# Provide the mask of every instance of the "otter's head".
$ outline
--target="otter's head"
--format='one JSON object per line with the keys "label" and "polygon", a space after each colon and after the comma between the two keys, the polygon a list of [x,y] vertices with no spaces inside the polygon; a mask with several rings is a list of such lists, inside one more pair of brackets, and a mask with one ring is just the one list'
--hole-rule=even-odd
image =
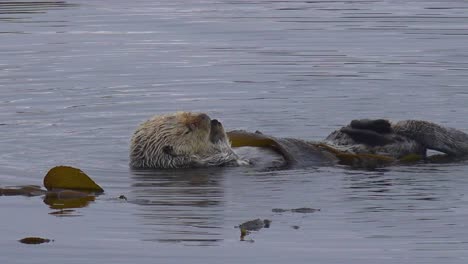
{"label": "otter's head", "polygon": [[211,129],[211,120],[209,116],[203,113],[179,112],[173,115],[165,116],[165,120],[161,120],[160,128],[161,134],[159,137],[168,145],[172,146],[176,153],[187,154],[195,154],[206,148],[206,146],[209,142]]}
{"label": "otter's head", "polygon": [[132,167],[171,168],[193,166],[214,166],[228,163],[237,160],[237,156],[232,150],[227,136],[221,123],[217,120],[213,120],[207,115],[203,113],[180,112],[173,114],[156,116],[140,125],[132,137],[130,158]]}

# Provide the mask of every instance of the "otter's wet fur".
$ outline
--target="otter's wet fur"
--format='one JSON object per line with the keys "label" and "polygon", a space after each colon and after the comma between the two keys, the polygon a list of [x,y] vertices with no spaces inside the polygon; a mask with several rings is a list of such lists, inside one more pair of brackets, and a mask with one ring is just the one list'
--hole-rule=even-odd
{"label": "otter's wet fur", "polygon": [[405,120],[392,123],[392,122],[382,119],[373,120],[363,119],[361,120],[354,120],[347,126],[333,132],[327,137],[325,142],[344,151],[348,151],[356,154],[367,153],[375,154],[392,157],[398,159],[411,154],[416,154],[425,157],[428,149],[439,151],[453,157],[462,157],[468,155],[468,134],[453,128],[448,128],[431,122],[419,120]]}
{"label": "otter's wet fur", "polygon": [[[463,158],[468,157],[468,134],[452,128],[447,128],[430,122],[417,120],[406,120],[393,123],[384,119],[371,120],[366,119],[352,121],[349,125],[333,132],[323,142],[311,142],[295,139],[271,137],[260,133],[251,133],[244,131],[232,131],[228,133],[233,141],[235,147],[247,146],[269,148],[280,154],[284,160],[282,167],[292,165],[306,166],[335,163],[337,160],[346,165],[353,164],[366,167],[367,160],[383,161],[382,165],[391,165],[412,155],[425,158],[428,149],[436,150],[445,153],[448,157]],[[249,164],[235,153],[221,123],[203,113],[178,112],[180,113],[156,116],[140,125],[134,133],[131,143],[130,158],[132,168],[181,168]]]}
{"label": "otter's wet fur", "polygon": [[[430,122],[418,120],[407,120],[394,123],[384,119],[363,119],[361,120],[354,120],[346,126],[333,132],[323,141],[314,142],[288,138],[278,138],[258,133],[252,133],[245,131],[232,131],[228,133],[234,147],[251,146],[270,148],[281,155],[285,162],[281,167],[286,168],[292,165],[297,166],[314,166],[338,164],[346,165],[358,168],[372,168],[425,160],[429,162],[436,162],[440,160],[455,161],[468,157],[468,134],[456,129],[444,127]],[[444,152],[444,156],[438,155],[427,157],[428,149]]]}
{"label": "otter's wet fur", "polygon": [[221,123],[215,119],[213,120],[207,115],[203,113],[179,112],[174,114],[160,115],[155,116],[140,125],[135,132],[131,140],[130,153],[130,165],[134,168],[178,168],[199,167],[216,166],[243,163],[231,148],[230,143]]}

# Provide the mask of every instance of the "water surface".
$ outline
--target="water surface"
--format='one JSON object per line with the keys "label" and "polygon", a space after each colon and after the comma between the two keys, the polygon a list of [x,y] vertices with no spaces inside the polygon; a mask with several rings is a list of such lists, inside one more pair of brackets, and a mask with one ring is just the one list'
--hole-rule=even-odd
{"label": "water surface", "polygon": [[[63,164],[79,167],[93,177],[107,192],[89,206],[77,209],[70,217],[58,217],[37,197],[0,197],[2,216],[0,247],[0,263],[51,262],[81,263],[91,261],[98,263],[220,263],[258,262],[264,263],[465,263],[468,256],[467,205],[468,163],[404,166],[372,171],[365,171],[326,167],[264,172],[250,168],[224,168],[171,171],[131,171],[128,167],[128,141],[135,127],[150,116],[179,110],[202,111],[221,120],[228,129],[259,130],[266,134],[317,140],[355,118],[426,119],[468,132],[468,90],[468,2],[461,0],[435,1],[430,0],[302,1],[80,1],[0,1],[0,186],[39,184],[51,166]],[[239,230],[233,226],[255,218],[271,218],[272,226],[249,236],[255,243],[239,241]],[[20,245],[16,240],[32,235],[55,239],[53,243],[36,246]],[[289,209],[300,207],[321,208],[319,212],[309,214],[272,212],[273,207]],[[128,203],[114,198],[125,194]]]}

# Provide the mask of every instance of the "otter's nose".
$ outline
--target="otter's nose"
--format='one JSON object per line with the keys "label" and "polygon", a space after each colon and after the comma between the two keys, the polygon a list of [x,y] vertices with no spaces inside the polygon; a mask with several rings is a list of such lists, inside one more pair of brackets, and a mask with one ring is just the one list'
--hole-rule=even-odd
{"label": "otter's nose", "polygon": [[218,126],[222,124],[216,119],[212,119],[214,120],[211,120],[211,125],[214,126]]}

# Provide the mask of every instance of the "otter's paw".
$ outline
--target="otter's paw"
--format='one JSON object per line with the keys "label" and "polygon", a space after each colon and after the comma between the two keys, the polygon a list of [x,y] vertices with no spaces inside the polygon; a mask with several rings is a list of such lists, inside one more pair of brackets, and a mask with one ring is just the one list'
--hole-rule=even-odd
{"label": "otter's paw", "polygon": [[385,136],[385,134],[381,134],[371,130],[363,129],[358,129],[346,127],[344,127],[340,129],[340,131],[346,134],[354,140],[355,142],[368,145],[371,146],[382,146],[388,144],[393,143],[392,139]]}
{"label": "otter's paw", "polygon": [[352,120],[350,124],[350,127],[354,129],[370,130],[380,134],[385,134],[392,133],[393,131],[391,125],[391,124],[388,120],[382,119],[362,119],[358,120]]}

